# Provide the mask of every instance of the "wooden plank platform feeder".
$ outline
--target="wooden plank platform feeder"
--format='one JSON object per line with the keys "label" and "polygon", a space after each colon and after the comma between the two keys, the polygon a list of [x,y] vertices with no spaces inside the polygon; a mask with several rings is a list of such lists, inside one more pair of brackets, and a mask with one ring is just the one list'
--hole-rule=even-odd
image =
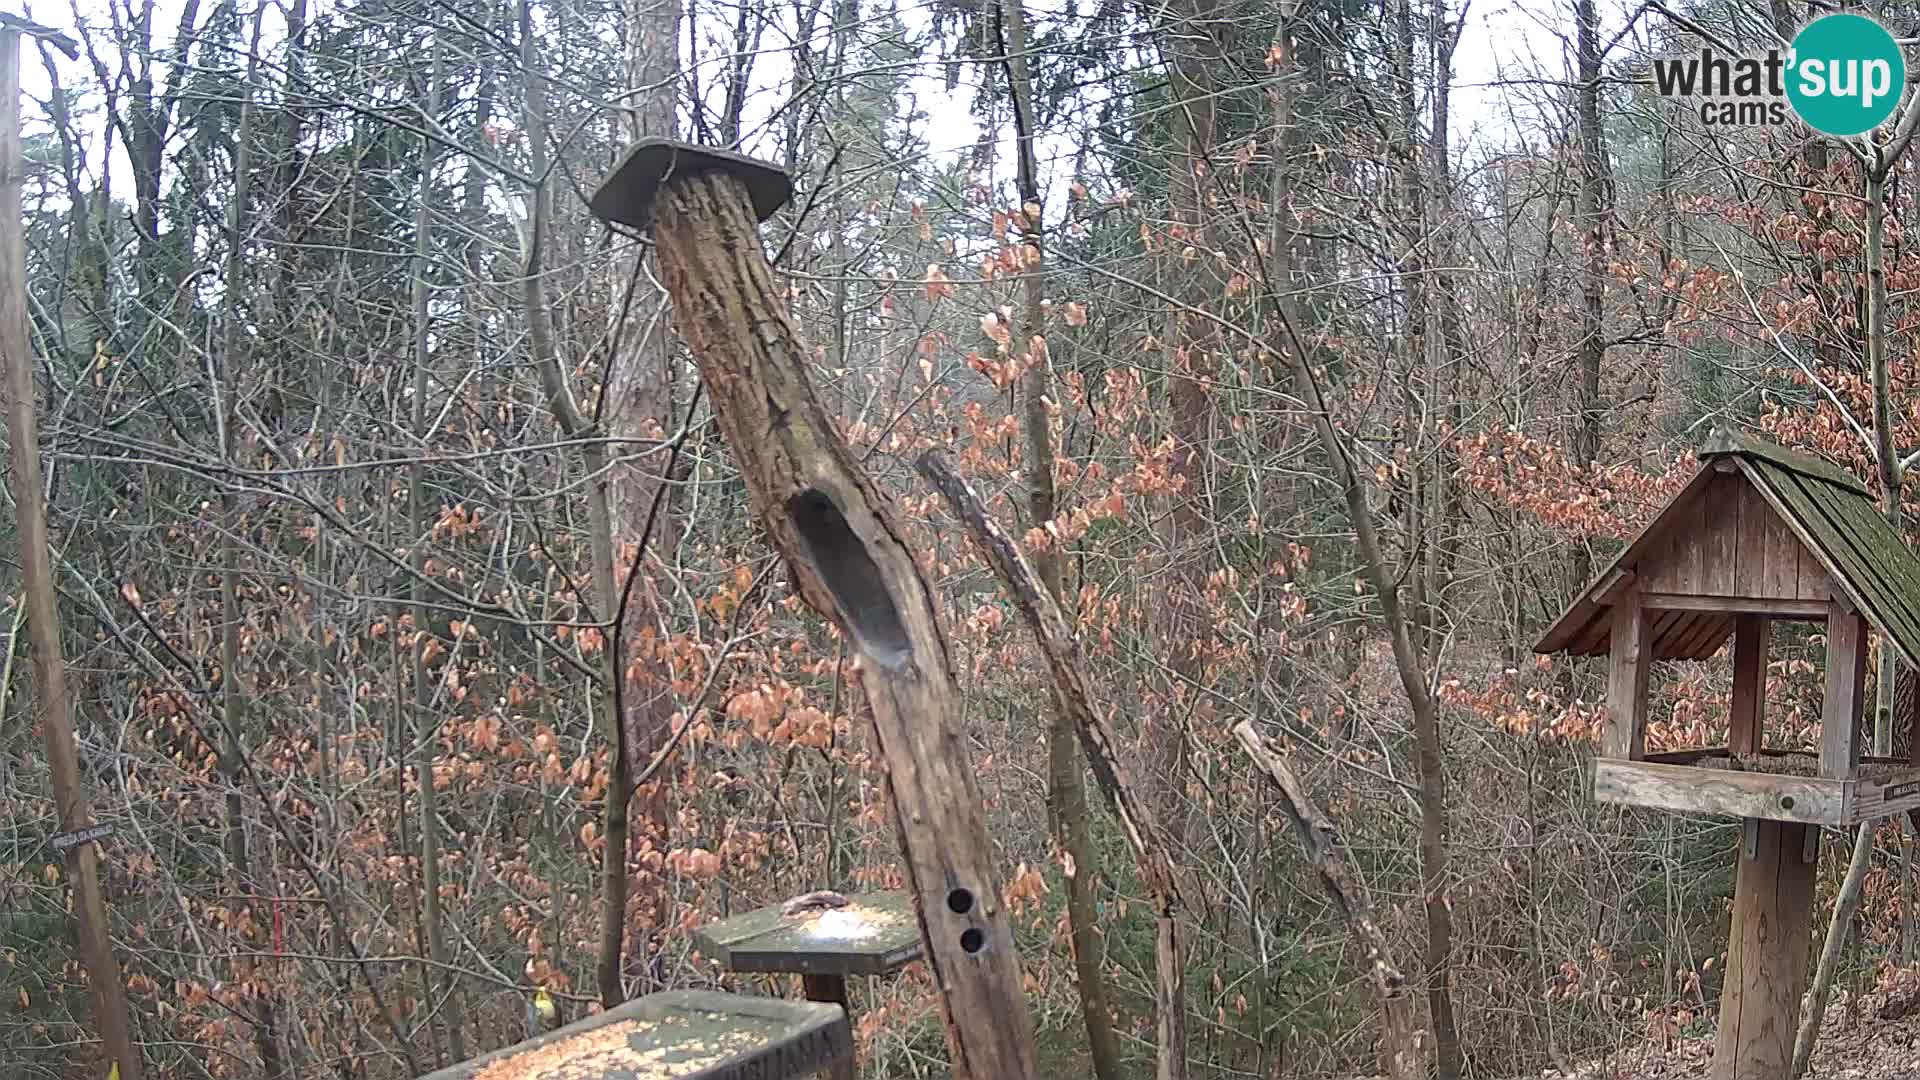
{"label": "wooden plank platform feeder", "polygon": [[461,1064],[429,1074],[420,1080],[771,1080],[808,1075],[852,1060],[851,1030],[844,1011],[830,1005],[700,991],[667,991],[635,999],[614,1009]]}
{"label": "wooden plank platform feeder", "polygon": [[663,139],[647,139],[634,145],[589,202],[597,217],[652,232],[662,279],[674,305],[674,324],[688,341],[722,431],[750,493],[754,512],[786,566],[792,588],[814,609],[835,622],[852,645],[871,714],[870,738],[883,762],[927,961],[940,992],[956,1078],[1023,1080],[1034,1075],[1033,1030],[973,770],[963,741],[958,696],[933,594],[905,542],[906,523],[843,441],[809,381],[807,356],[761,245],[757,227],[790,197],[791,184],[781,169],[749,158]]}
{"label": "wooden plank platform feeder", "polygon": [[[1845,828],[1920,807],[1920,768],[1859,753],[1869,626],[1910,665],[1920,661],[1920,563],[1882,516],[1868,487],[1833,464],[1735,432],[1716,429],[1699,452],[1701,469],[1537,642],[1536,652],[1609,657],[1608,707],[1592,781],[1596,801],[1744,819],[1713,1080],[1788,1080],[1801,996],[1805,988],[1819,826]],[[1731,636],[1733,671],[1729,745],[1647,754],[1648,669],[1654,660],[1711,658]],[[1764,705],[1769,628],[1776,619],[1824,622],[1827,642],[1821,745],[1817,755],[1764,747]]]}
{"label": "wooden plank platform feeder", "polygon": [[[850,1012],[846,977],[886,975],[923,956],[921,934],[910,895],[903,892],[876,892],[840,897],[836,894],[811,894],[707,924],[693,934],[701,952],[725,970],[740,973],[800,973],[806,1000],[835,1004]],[[837,1075],[851,1078],[855,1071],[850,1060]]]}

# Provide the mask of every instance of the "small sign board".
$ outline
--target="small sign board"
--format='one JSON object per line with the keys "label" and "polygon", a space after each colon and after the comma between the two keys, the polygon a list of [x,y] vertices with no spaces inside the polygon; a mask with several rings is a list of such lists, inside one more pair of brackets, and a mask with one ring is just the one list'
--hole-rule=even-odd
{"label": "small sign board", "polygon": [[94,842],[109,836],[115,831],[111,824],[97,824],[87,828],[53,836],[50,841],[51,846],[57,850],[64,851],[82,844]]}

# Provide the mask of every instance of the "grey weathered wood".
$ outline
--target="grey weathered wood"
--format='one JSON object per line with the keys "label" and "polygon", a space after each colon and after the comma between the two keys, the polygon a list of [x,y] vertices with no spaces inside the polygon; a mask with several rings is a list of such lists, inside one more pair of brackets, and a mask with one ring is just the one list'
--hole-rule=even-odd
{"label": "grey weathered wood", "polygon": [[1820,771],[1824,777],[1851,778],[1858,759],[1858,738],[1864,698],[1866,651],[1866,620],[1859,614],[1847,614],[1836,601],[1828,621],[1823,706]]}
{"label": "grey weathered wood", "polygon": [[1708,595],[1694,595],[1640,592],[1640,602],[1647,610],[1743,614],[1761,614],[1794,619],[1824,620],[1829,612],[1830,602],[1827,598],[1814,599]]}
{"label": "grey weathered wood", "polygon": [[1802,992],[1805,986],[1816,867],[1803,857],[1809,834],[1818,832],[1804,824],[1762,820],[1754,824],[1755,850],[1740,855],[1714,1058],[1710,1074],[1713,1080],[1788,1080]]}
{"label": "grey weathered wood", "polygon": [[1647,616],[1635,593],[1630,592],[1614,605],[1608,697],[1608,721],[1602,737],[1603,754],[1611,758],[1636,759],[1644,753],[1649,671],[1651,657],[1647,642]]}
{"label": "grey weathered wood", "polygon": [[1912,767],[1879,779],[1862,779],[1855,782],[1849,809],[1850,823],[1859,823],[1920,809],[1920,767]]}
{"label": "grey weathered wood", "polygon": [[787,916],[779,903],[704,925],[692,933],[701,953],[728,971],[833,975],[884,975],[922,957],[923,947],[911,895],[903,891],[849,894],[847,907]]}
{"label": "grey weathered wood", "polygon": [[1687,765],[1595,758],[1593,791],[1596,801],[1681,812],[1786,821],[1839,826],[1847,822],[1847,782],[1820,777],[1798,777],[1750,772],[1738,772]]}
{"label": "grey weathered wood", "polygon": [[934,981],[938,988],[956,1077],[1021,1080],[1034,1074],[1033,1026],[964,730],[964,718],[933,590],[903,538],[909,534],[898,509],[846,444],[812,386],[809,359],[758,237],[753,183],[772,166],[739,162],[675,144],[672,169],[641,202],[622,202],[622,212],[652,223],[660,275],[674,304],[675,326],[686,339],[759,521],[787,568],[792,587],[812,608],[834,621],[853,645],[872,720],[867,731],[887,769],[887,784]]}
{"label": "grey weathered wood", "polygon": [[1751,754],[1760,750],[1764,740],[1764,711],[1766,664],[1771,623],[1766,616],[1743,614],[1736,620],[1733,681],[1730,714],[1729,746],[1734,752]]}
{"label": "grey weathered wood", "polygon": [[1416,1008],[1402,975],[1392,960],[1389,944],[1375,920],[1366,890],[1349,872],[1338,832],[1310,797],[1282,755],[1268,748],[1249,721],[1241,720],[1232,732],[1254,763],[1271,779],[1282,795],[1282,808],[1291,820],[1309,860],[1319,873],[1325,891],[1343,916],[1366,961],[1383,1016],[1383,1031],[1390,1045],[1382,1047],[1388,1074],[1394,1080],[1412,1080],[1426,1076],[1425,1058],[1420,1049]]}
{"label": "grey weathered wood", "polygon": [[851,1031],[845,1011],[837,1005],[687,990],[650,994],[555,1031],[426,1075],[420,1080],[511,1080],[538,1075],[564,1075],[573,1080],[627,1080],[639,1074],[653,1080],[773,1080],[807,1075],[852,1059]]}
{"label": "grey weathered wood", "polygon": [[1143,881],[1151,895],[1156,915],[1155,1007],[1157,1052],[1155,1076],[1160,1080],[1179,1080],[1187,1074],[1184,935],[1179,923],[1184,893],[1195,893],[1193,886],[1182,887],[1182,875],[1172,860],[1152,804],[1141,795],[1109,725],[1094,705],[1072,629],[1055,598],[1020,549],[990,516],[973,488],[937,453],[929,450],[917,460],[918,471],[939,491],[1008,590],[1047,662],[1058,704],[1072,721],[1097,783],[1119,821]]}

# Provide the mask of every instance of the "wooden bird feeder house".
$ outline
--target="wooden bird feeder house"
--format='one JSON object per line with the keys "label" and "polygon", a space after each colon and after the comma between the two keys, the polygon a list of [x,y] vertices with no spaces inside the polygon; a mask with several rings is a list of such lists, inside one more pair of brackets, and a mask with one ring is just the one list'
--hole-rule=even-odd
{"label": "wooden bird feeder house", "polygon": [[[1591,786],[1598,802],[1740,818],[1744,824],[1715,1058],[1714,1080],[1787,1080],[1807,966],[1819,826],[1846,827],[1920,807],[1920,767],[1860,754],[1869,625],[1908,664],[1920,663],[1920,566],[1860,481],[1830,463],[1740,434],[1716,430],[1698,453],[1702,467],[1627,548],[1568,608],[1534,647],[1538,653],[1610,657],[1606,716]],[[1654,660],[1710,658],[1732,638],[1733,681],[1728,745],[1649,754],[1646,750],[1649,668]],[[1817,755],[1765,745],[1765,677],[1771,624],[1778,619],[1824,623],[1827,646],[1821,738]]]}

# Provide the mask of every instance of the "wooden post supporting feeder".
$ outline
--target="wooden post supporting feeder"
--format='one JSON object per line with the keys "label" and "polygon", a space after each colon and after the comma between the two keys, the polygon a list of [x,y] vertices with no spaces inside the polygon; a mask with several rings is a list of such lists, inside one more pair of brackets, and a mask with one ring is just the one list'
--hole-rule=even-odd
{"label": "wooden post supporting feeder", "polygon": [[956,1076],[991,1080],[1033,1077],[1032,1027],[971,764],[965,754],[952,672],[932,592],[904,543],[904,523],[837,434],[808,380],[806,356],[755,228],[785,202],[792,189],[783,171],[752,159],[659,138],[638,142],[590,200],[595,215],[653,233],[660,270],[725,437],[747,484],[757,516],[789,570],[793,587],[810,606],[837,623],[858,651],[860,677],[873,712],[871,734],[881,753],[930,966],[940,987]]}
{"label": "wooden post supporting feeder", "polygon": [[[1829,463],[1734,432],[1716,430],[1699,452],[1702,466],[1688,484],[1568,608],[1535,646],[1537,652],[1610,657],[1607,715],[1592,780],[1596,801],[1742,818],[1744,822],[1712,1080],[1788,1080],[1807,966],[1819,827],[1846,828],[1920,807],[1920,768],[1888,758],[1862,757],[1859,746],[1869,625],[1910,664],[1920,661],[1920,562],[1886,523],[1866,485]],[[1708,659],[1733,638],[1733,685],[1728,745],[1647,754],[1648,674],[1655,659]],[[1767,641],[1774,620],[1824,622],[1827,647],[1821,742],[1817,753],[1766,747],[1764,706]]]}

